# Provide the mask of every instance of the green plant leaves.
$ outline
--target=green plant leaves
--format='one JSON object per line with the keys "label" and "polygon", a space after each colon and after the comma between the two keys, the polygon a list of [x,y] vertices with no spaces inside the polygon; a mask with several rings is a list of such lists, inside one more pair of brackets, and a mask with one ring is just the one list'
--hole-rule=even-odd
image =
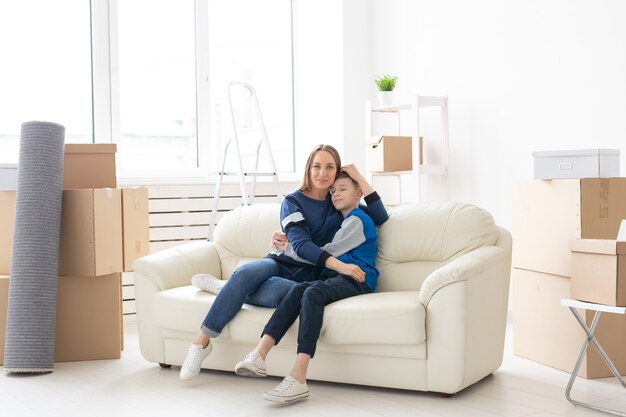
{"label": "green plant leaves", "polygon": [[374,82],[377,84],[379,90],[382,91],[392,91],[395,87],[398,77],[394,75],[385,74],[385,75],[375,78]]}

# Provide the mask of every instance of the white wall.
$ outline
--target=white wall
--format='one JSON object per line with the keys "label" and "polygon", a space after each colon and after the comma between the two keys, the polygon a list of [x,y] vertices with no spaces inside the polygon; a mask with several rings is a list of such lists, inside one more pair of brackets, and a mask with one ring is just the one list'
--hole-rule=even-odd
{"label": "white wall", "polygon": [[296,148],[295,152],[296,164],[295,176],[300,179],[309,153],[316,144],[325,143],[335,146],[341,152],[343,145],[343,102],[344,98],[343,81],[342,3],[334,0],[295,0],[294,5],[294,19],[295,39],[294,43],[295,89],[295,112]]}
{"label": "white wall", "polygon": [[372,71],[371,5],[369,0],[315,0],[298,0],[294,2],[295,14],[295,73],[296,109],[296,177],[300,176],[310,150],[319,143],[327,143],[336,147],[342,155],[344,164],[353,163],[364,170],[365,165],[364,128],[364,102],[370,98],[371,75]]}
{"label": "white wall", "polygon": [[365,130],[365,101],[370,99],[370,87],[372,83],[372,26],[371,6],[369,0],[343,0],[343,81],[344,101],[343,160],[343,164],[354,163],[365,173],[365,148],[364,144]]}
{"label": "white wall", "polygon": [[[500,225],[511,227],[511,185],[514,181],[532,178],[532,152],[538,150],[600,148],[621,148],[626,135],[626,27],[623,23],[626,12],[626,2],[619,0],[530,0],[526,1],[496,0],[373,0],[362,4],[365,9],[371,7],[371,72],[356,73],[358,77],[372,79],[375,74],[394,73],[400,77],[396,93],[405,100],[414,93],[450,96],[450,165],[451,199],[472,202],[489,210]],[[356,124],[364,121],[346,117],[344,131],[358,130]],[[622,172],[626,172],[626,149],[621,149]],[[348,96],[345,105],[353,102],[362,112],[362,104]],[[376,86],[371,82],[368,93],[373,100]],[[361,94],[346,89],[346,93],[362,99]],[[358,153],[350,146],[346,146],[346,153]]]}

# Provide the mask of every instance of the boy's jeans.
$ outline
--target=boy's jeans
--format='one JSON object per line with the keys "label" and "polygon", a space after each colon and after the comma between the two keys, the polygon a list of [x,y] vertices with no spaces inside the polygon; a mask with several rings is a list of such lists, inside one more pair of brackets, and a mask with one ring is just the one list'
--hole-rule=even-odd
{"label": "boy's jeans", "polygon": [[293,286],[280,303],[264,329],[262,335],[267,334],[273,337],[277,345],[299,314],[300,318],[298,333],[298,353],[305,353],[313,357],[316,349],[316,344],[319,337],[323,321],[324,307],[333,302],[357,295],[370,293],[371,289],[363,283],[359,283],[349,276],[337,275],[326,279],[309,282],[304,282]]}

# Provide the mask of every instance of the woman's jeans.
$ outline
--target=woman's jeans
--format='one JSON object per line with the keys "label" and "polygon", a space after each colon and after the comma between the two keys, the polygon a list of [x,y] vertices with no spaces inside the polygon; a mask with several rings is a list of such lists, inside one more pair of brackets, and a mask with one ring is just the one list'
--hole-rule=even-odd
{"label": "woman's jeans", "polygon": [[218,294],[204,320],[200,330],[209,337],[217,337],[239,311],[244,303],[265,307],[275,308],[291,288],[298,283],[317,279],[319,270],[316,266],[298,265],[300,266],[285,265],[272,258],[267,257],[244,264],[236,270]]}
{"label": "woman's jeans", "polygon": [[299,315],[300,319],[298,334],[298,353],[305,353],[313,357],[316,350],[316,344],[320,334],[323,321],[324,307],[333,302],[353,296],[370,293],[371,289],[363,283],[359,283],[349,276],[337,275],[326,279],[293,285],[287,294],[280,303],[265,327],[262,334],[271,336],[277,345]]}

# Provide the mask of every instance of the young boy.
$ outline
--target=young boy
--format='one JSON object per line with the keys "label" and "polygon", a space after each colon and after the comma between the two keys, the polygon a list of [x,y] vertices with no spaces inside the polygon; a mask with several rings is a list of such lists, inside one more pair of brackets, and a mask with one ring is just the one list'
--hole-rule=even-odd
{"label": "young boy", "polygon": [[[278,343],[299,315],[298,345],[296,361],[289,375],[274,389],[265,393],[263,397],[268,401],[286,403],[305,398],[309,395],[306,379],[309,361],[314,356],[323,321],[324,307],[333,302],[353,296],[373,292],[377,286],[378,272],[374,264],[377,254],[377,242],[375,226],[371,218],[357,206],[363,194],[358,185],[346,172],[339,172],[331,189],[333,206],[345,217],[339,230],[331,242],[323,248],[337,258],[331,257],[335,271],[326,268],[322,273],[320,280],[300,283],[293,287],[283,299],[264,328],[261,339],[255,350],[236,366],[235,371],[238,375],[262,377],[266,375],[265,358],[272,347]],[[284,252],[288,252],[292,249],[287,246]]]}

